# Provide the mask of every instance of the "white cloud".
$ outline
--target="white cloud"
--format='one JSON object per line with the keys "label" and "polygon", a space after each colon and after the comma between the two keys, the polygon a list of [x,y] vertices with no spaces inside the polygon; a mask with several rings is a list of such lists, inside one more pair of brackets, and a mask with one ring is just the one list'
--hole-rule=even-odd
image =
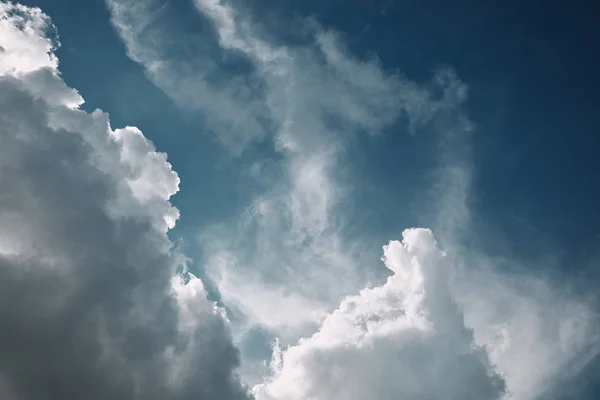
{"label": "white cloud", "polygon": [[112,130],[107,115],[98,109],[90,114],[78,108],[83,99],[62,81],[54,53],[55,43],[45,35],[55,30],[48,17],[38,9],[2,2],[0,8],[0,187],[0,312],[0,398],[15,399],[245,399],[249,397],[235,376],[239,354],[231,342],[227,323],[220,310],[207,300],[200,280],[184,272],[186,261],[166,236],[179,215],[168,199],[178,190],[179,179],[165,158],[135,127]]}
{"label": "white cloud", "polygon": [[489,364],[485,351],[474,344],[472,332],[464,326],[461,312],[451,297],[448,284],[445,255],[438,249],[430,230],[412,229],[404,232],[402,243],[395,241],[384,247],[384,262],[394,274],[380,287],[362,290],[359,295],[346,297],[337,309],[325,319],[319,331],[312,336],[285,350],[281,355],[272,380],[253,389],[258,400],[295,399],[335,400],[407,398],[414,399],[500,399],[504,394],[504,383]]}
{"label": "white cloud", "polygon": [[44,31],[51,27],[48,17],[38,8],[30,8],[17,4],[2,2],[0,6],[0,28],[3,34],[0,46],[0,74],[7,74],[26,73],[44,67],[56,70],[58,61],[52,50],[57,46],[56,38],[48,37]]}
{"label": "white cloud", "polygon": [[290,346],[275,345],[270,373],[266,374],[265,382],[254,387],[253,392],[258,400],[297,399],[387,399],[395,396],[414,399],[455,398],[529,400],[540,398],[555,398],[556,392],[575,378],[600,352],[597,314],[589,305],[542,279],[531,275],[502,273],[491,257],[471,252],[458,257],[440,251],[430,231],[425,229],[411,229],[404,232],[402,243],[395,241],[384,247],[384,261],[393,274],[382,286],[360,290],[358,295],[346,297],[335,311],[328,315],[316,332]]}

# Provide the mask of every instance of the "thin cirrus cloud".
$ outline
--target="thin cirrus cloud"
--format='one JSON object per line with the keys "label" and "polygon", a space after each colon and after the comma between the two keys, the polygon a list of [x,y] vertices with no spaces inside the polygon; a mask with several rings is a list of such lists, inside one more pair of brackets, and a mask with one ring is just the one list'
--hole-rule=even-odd
{"label": "thin cirrus cloud", "polygon": [[[395,398],[533,399],[551,394],[557,383],[577,374],[597,352],[597,322],[593,309],[538,277],[501,274],[498,261],[465,244],[469,233],[470,161],[466,144],[471,126],[460,106],[466,101],[466,86],[449,70],[435,74],[430,84],[418,85],[397,74],[389,74],[375,60],[361,61],[344,48],[341,36],[310,21],[303,26],[304,45],[277,45],[254,18],[218,0],[196,0],[193,5],[213,28],[197,36],[180,36],[167,2],[107,0],[112,20],[132,59],[144,66],[148,78],[186,109],[198,111],[224,144],[239,150],[253,141],[271,141],[276,158],[257,161],[251,170],[263,189],[240,216],[204,230],[200,237],[207,271],[234,317],[230,324],[223,310],[207,300],[202,281],[185,271],[187,260],[166,236],[180,215],[168,200],[178,190],[179,179],[165,158],[135,127],[112,130],[105,112],[87,113],[78,108],[84,100],[60,78],[51,21],[38,9],[0,2],[0,141],[0,183],[0,294],[3,328],[0,334],[0,397],[10,399],[148,398],[153,399],[245,399],[270,400]],[[375,134],[403,119],[415,131],[427,123],[436,128],[441,144],[436,232],[418,228],[406,229],[401,240],[384,245],[383,261],[390,275],[384,282],[367,287],[370,276],[364,255],[371,241],[347,234],[352,177],[342,173],[349,150],[345,140],[355,134]],[[276,342],[268,357],[249,355],[248,333],[258,326]],[[245,63],[247,70],[238,74],[225,70],[224,54]],[[241,358],[234,342],[240,346],[243,378],[254,386],[249,394],[236,375]],[[267,358],[269,370],[251,374]],[[265,164],[279,172],[265,179]]]}
{"label": "thin cirrus cloud", "polygon": [[159,153],[136,127],[112,130],[107,114],[97,110],[90,114],[79,108],[84,99],[61,79],[54,51],[58,44],[50,19],[39,9],[1,1],[0,6],[0,162],[0,315],[0,397],[7,400],[28,399],[249,399],[247,392],[234,373],[239,359],[222,312],[206,299],[202,282],[185,271],[185,259],[166,236],[179,214],[168,200],[178,189],[179,179],[163,153]]}
{"label": "thin cirrus cloud", "polygon": [[[243,93],[231,100],[264,121],[264,134],[256,135],[248,129],[247,140],[269,137],[280,159],[258,160],[252,171],[261,183],[264,164],[279,172],[238,218],[206,230],[200,236],[208,275],[214,280],[226,305],[236,311],[234,324],[244,363],[252,367],[242,370],[258,399],[414,398],[496,398],[531,399],[551,393],[557,383],[576,374],[598,353],[595,312],[588,306],[536,276],[511,276],[498,272],[498,262],[474,248],[463,247],[472,229],[468,204],[472,171],[468,149],[468,136],[473,127],[460,106],[466,101],[467,87],[449,70],[439,71],[428,85],[418,85],[399,75],[386,72],[375,60],[359,60],[345,49],[340,35],[309,21],[302,26],[304,45],[276,45],[249,12],[239,12],[227,2],[216,0],[194,0],[197,11],[212,23],[215,31],[203,39],[219,43],[221,54],[241,55],[252,67],[251,75],[259,90],[237,79],[225,93]],[[439,179],[433,191],[437,200],[435,229],[446,249],[442,251],[429,230],[406,230],[403,242],[390,242],[383,254],[393,276],[380,286],[362,289],[370,277],[364,256],[369,240],[346,235],[350,179],[344,174],[345,139],[360,132],[375,134],[403,118],[413,131],[429,123],[439,133]],[[127,16],[140,8],[118,0],[108,0],[113,22],[128,49],[147,55],[160,51],[160,44],[136,39],[132,33],[156,29],[168,36],[168,26],[151,19],[152,13],[136,13],[137,25],[129,25]],[[136,59],[143,65],[150,79],[186,107],[227,119],[236,110],[223,110],[198,99],[208,95],[197,91],[192,99],[179,97],[178,88],[154,77],[152,58]],[[252,325],[268,330],[276,342],[269,370],[253,376],[258,361],[243,351],[257,344],[243,339]],[[208,74],[201,65],[198,70],[173,79],[191,79]],[[166,77],[180,74],[179,70],[162,69]],[[251,102],[243,97],[254,90]]]}
{"label": "thin cirrus cloud", "polygon": [[251,77],[234,75],[226,72],[224,62],[217,56],[220,50],[210,39],[210,35],[202,30],[198,31],[190,27],[189,31],[183,30],[179,20],[173,20],[170,14],[172,6],[167,2],[154,0],[132,1],[106,1],[112,17],[111,21],[125,44],[128,57],[144,66],[146,74],[152,82],[180,105],[187,109],[207,111],[203,115],[206,127],[217,134],[218,138],[229,147],[237,151],[251,141],[260,139],[266,135],[267,127],[264,122],[265,109],[263,104],[255,99],[250,89]]}

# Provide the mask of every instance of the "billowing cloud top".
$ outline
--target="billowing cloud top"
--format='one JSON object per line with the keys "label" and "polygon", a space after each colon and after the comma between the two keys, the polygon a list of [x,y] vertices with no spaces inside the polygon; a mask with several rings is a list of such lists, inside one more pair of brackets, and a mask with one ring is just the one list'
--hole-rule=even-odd
{"label": "billowing cloud top", "polygon": [[57,71],[58,61],[53,52],[56,46],[56,38],[49,37],[45,34],[54,29],[48,17],[38,8],[30,8],[17,4],[2,2],[0,6],[0,12],[2,16],[0,23],[0,29],[2,29],[2,43],[0,49],[0,73],[5,74],[30,72],[45,67]]}
{"label": "billowing cloud top", "polygon": [[394,273],[383,286],[361,291],[359,295],[347,297],[334,312],[325,319],[319,332],[281,354],[274,361],[274,380],[254,388],[258,399],[290,399],[349,400],[402,398],[419,400],[432,399],[501,399],[505,393],[504,381],[490,366],[485,351],[474,344],[472,332],[464,326],[462,314],[450,296],[447,284],[444,255],[438,248],[431,231],[423,229],[410,229],[403,233],[403,242],[393,241],[384,247],[384,260],[387,267]]}
{"label": "billowing cloud top", "polygon": [[246,392],[233,373],[239,357],[230,340],[226,321],[216,307],[206,300],[202,282],[185,271],[185,259],[165,236],[179,215],[168,199],[178,190],[179,178],[165,159],[137,128],[111,129],[107,115],[99,110],[89,114],[77,108],[82,98],[61,80],[54,50],[57,44],[52,23],[39,9],[2,2],[0,6],[0,116],[0,294],[0,399],[245,399]]}

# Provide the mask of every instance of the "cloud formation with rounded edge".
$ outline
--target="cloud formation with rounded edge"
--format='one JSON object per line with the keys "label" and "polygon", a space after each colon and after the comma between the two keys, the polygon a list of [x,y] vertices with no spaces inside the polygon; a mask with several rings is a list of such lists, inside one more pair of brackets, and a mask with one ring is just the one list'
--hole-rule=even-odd
{"label": "cloud formation with rounded edge", "polygon": [[107,114],[97,110],[90,114],[79,108],[84,99],[61,80],[54,51],[59,42],[46,34],[56,31],[42,10],[0,1],[0,254],[0,397],[5,400],[134,399],[249,399],[247,392],[237,378],[238,352],[231,342],[228,324],[221,311],[207,299],[201,281],[185,271],[186,260],[166,236],[180,214],[168,201],[178,189],[179,179],[166,159],[136,127],[112,130]]}
{"label": "cloud formation with rounded edge", "polygon": [[357,295],[345,298],[337,309],[326,318],[318,332],[282,352],[278,350],[273,363],[274,375],[269,382],[254,387],[257,400],[343,400],[406,398],[415,400],[436,399],[458,399],[487,400],[505,398],[505,382],[489,362],[486,350],[475,344],[472,331],[464,325],[462,313],[450,294],[447,263],[430,230],[424,229],[408,229],[403,232],[403,242],[393,241],[384,247],[384,263],[394,273],[382,286],[364,289]]}

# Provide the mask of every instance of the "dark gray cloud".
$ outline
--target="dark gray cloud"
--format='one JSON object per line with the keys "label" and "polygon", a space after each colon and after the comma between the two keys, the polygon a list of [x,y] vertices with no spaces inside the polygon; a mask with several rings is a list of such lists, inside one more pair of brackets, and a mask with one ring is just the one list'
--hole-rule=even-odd
{"label": "dark gray cloud", "polygon": [[112,399],[244,399],[249,397],[237,378],[238,352],[232,344],[226,321],[215,306],[206,300],[201,281],[185,272],[185,260],[166,235],[178,214],[167,200],[177,189],[179,180],[166,161],[135,127],[112,131],[106,114],[99,111],[89,114],[75,107],[81,100],[76,92],[65,85],[46,53],[52,46],[45,47],[43,34],[48,20],[37,10],[0,2],[0,43],[8,57],[0,72],[0,398],[33,400]]}

